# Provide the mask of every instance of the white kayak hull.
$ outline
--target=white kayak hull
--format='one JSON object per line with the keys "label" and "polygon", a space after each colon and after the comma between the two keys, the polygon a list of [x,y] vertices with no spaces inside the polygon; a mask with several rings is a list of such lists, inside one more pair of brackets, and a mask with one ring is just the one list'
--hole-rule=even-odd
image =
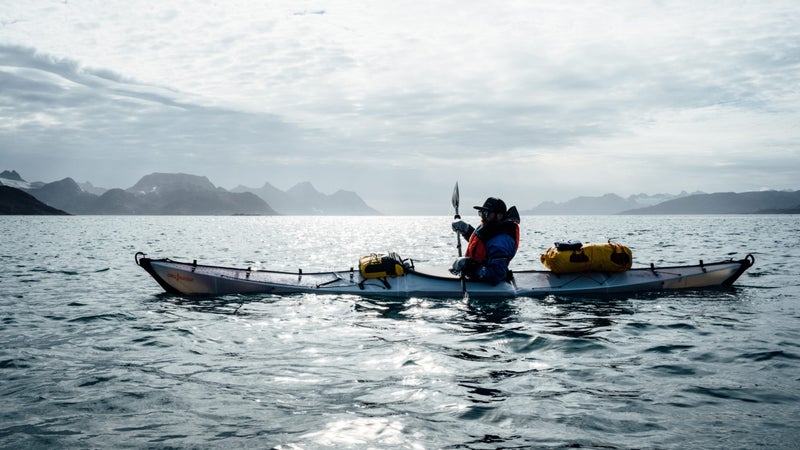
{"label": "white kayak hull", "polygon": [[[241,294],[274,294],[279,295],[301,293],[352,295],[387,298],[429,297],[434,298],[458,298],[464,295],[460,278],[445,273],[433,274],[410,268],[401,276],[365,280],[357,269],[308,273],[259,270],[204,265],[161,259],[150,259],[140,252],[136,255],[136,262],[152,276],[167,292],[183,296]],[[556,274],[550,271],[525,270],[513,272],[513,280],[493,286],[483,283],[466,281],[465,286],[470,298],[540,297],[550,295],[593,296],[609,294],[731,286],[755,261],[751,254],[743,259],[693,265],[633,269],[623,272],[586,272],[567,274]]]}

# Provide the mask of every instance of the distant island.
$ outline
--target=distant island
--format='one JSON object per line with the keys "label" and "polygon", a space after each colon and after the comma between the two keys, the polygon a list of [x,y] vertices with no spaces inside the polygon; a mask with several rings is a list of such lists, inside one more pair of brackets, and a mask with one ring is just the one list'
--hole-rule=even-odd
{"label": "distant island", "polygon": [[0,186],[0,215],[69,215],[66,212],[49,206],[41,202],[31,195],[21,190],[8,186],[3,186]]}
{"label": "distant island", "polygon": [[[259,195],[266,193],[241,187],[232,192],[215,186],[206,177],[179,173],[154,173],[143,177],[132,187],[125,189],[116,188],[104,190],[87,183],[80,185],[70,177],[51,183],[28,183],[15,171],[5,171],[0,174],[0,185],[27,194],[47,206],[72,214],[101,215],[264,215],[379,215],[380,213],[367,205],[358,195],[352,192],[341,191],[329,196],[319,192],[309,183],[301,183],[286,192],[275,189],[269,193],[268,200]],[[9,209],[21,207],[24,198],[9,190],[3,190],[3,202],[9,204]],[[272,207],[268,201],[275,202],[281,210]]]}

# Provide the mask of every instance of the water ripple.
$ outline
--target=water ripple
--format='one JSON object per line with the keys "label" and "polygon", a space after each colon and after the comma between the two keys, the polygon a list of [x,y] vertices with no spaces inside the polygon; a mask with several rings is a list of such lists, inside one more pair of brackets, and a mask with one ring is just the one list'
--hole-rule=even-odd
{"label": "water ripple", "polygon": [[593,448],[793,448],[800,439],[800,334],[797,330],[800,262],[792,256],[798,250],[796,217],[665,217],[654,220],[644,217],[528,217],[518,260],[534,262],[557,234],[624,236],[638,264],[707,261],[759,250],[756,265],[731,289],[580,299],[554,296],[490,302],[418,298],[400,301],[366,299],[350,296],[233,296],[187,299],[167,294],[130,260],[137,249],[159,256],[282,269],[346,267],[377,244],[437,266],[451,263],[453,239],[447,218],[134,217],[0,218],[0,229],[14,237],[3,242],[0,306],[0,399],[0,448],[101,448],[123,446],[142,448]]}

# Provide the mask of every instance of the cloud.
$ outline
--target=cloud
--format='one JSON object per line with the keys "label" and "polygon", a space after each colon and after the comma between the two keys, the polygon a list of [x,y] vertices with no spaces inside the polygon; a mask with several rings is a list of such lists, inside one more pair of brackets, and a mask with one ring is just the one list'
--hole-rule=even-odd
{"label": "cloud", "polygon": [[[564,4],[457,2],[267,2],[232,1],[217,4],[109,2],[91,8],[83,4],[11,5],[3,15],[4,45],[0,52],[0,156],[18,169],[35,169],[44,160],[57,159],[39,177],[82,177],[102,186],[125,176],[133,182],[146,172],[171,170],[201,174],[224,186],[274,184],[285,188],[305,179],[331,191],[342,188],[362,193],[369,184],[367,201],[382,210],[403,212],[428,201],[433,191],[449,191],[457,178],[465,192],[519,195],[531,206],[543,200],[563,200],[576,195],[692,190],[746,190],[763,186],[797,188],[800,105],[800,10],[793,1],[731,5],[726,2],[571,2]],[[104,181],[91,171],[115,160],[118,173]],[[399,191],[394,187],[403,184],[415,187]],[[83,166],[83,173],[66,172]]]}
{"label": "cloud", "polygon": [[213,168],[220,157],[229,158],[235,166],[271,155],[279,156],[302,146],[302,138],[314,133],[309,130],[300,130],[269,114],[244,112],[203,105],[190,96],[158,87],[133,82],[113,73],[82,68],[77,62],[40,55],[31,49],[0,45],[1,78],[4,88],[0,96],[3,104],[0,143],[9,155],[15,155],[18,160],[46,161],[52,158],[77,161],[90,160],[111,167],[130,164],[152,170],[161,165],[177,167],[198,165]]}

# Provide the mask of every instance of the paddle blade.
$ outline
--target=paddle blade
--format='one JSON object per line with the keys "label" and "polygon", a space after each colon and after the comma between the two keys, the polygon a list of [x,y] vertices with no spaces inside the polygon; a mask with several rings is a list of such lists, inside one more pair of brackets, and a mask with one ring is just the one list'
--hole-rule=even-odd
{"label": "paddle blade", "polygon": [[456,211],[457,212],[459,207],[460,197],[459,191],[458,182],[456,182],[453,192],[452,197],[452,204]]}

